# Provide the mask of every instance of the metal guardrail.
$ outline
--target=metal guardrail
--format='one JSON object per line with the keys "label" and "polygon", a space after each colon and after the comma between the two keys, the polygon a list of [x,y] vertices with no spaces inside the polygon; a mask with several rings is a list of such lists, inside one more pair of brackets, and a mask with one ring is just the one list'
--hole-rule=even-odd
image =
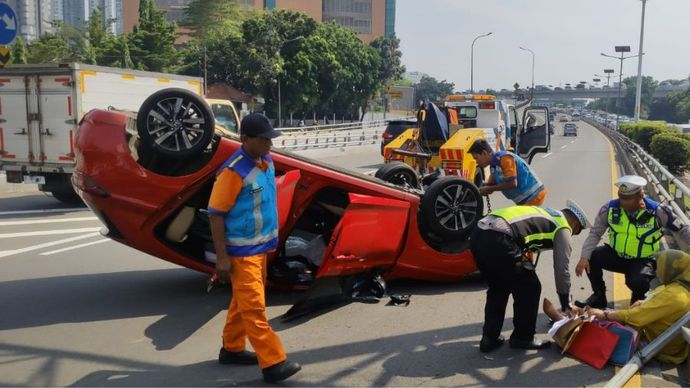
{"label": "metal guardrail", "polygon": [[[670,206],[673,210],[675,215],[686,225],[690,225],[690,218],[688,215],[688,204],[690,204],[690,189],[640,146],[621,133],[603,126],[589,119],[582,120],[597,128],[614,141],[625,152],[622,156],[623,162],[628,162],[634,171],[626,171],[626,173],[635,173],[646,178],[648,182],[648,186],[653,189],[655,195],[657,200]],[[682,245],[682,239],[674,239],[684,251],[688,251],[690,247]]]}
{"label": "metal guardrail", "polygon": [[307,126],[290,127],[276,128],[285,135],[294,135],[307,134],[312,135],[316,133],[330,132],[348,130],[352,130],[374,128],[383,126],[385,127],[390,120],[415,120],[415,116],[406,116],[402,117],[398,117],[384,120],[378,120],[363,122],[355,122],[334,124]]}
{"label": "metal guardrail", "polygon": [[316,148],[341,147],[373,144],[379,141],[385,129],[385,125],[381,127],[365,129],[351,130],[344,130],[315,133],[307,133],[283,136],[279,137],[273,141],[275,147],[288,150]]}

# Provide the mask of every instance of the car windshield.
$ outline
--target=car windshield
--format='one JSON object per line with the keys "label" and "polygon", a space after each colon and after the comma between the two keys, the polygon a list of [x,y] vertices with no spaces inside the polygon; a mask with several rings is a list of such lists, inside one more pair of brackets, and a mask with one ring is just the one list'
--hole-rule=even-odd
{"label": "car windshield", "polygon": [[229,130],[233,132],[237,132],[238,125],[235,117],[234,113],[229,106],[221,104],[212,104],[211,107],[215,118],[216,124],[220,125]]}

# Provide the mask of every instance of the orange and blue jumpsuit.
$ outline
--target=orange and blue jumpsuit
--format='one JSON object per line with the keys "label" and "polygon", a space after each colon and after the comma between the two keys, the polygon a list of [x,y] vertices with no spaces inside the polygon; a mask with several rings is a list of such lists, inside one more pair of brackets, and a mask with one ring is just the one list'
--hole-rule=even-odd
{"label": "orange and blue jumpsuit", "polygon": [[267,254],[276,250],[278,243],[278,231],[275,174],[272,161],[267,155],[257,162],[240,149],[228,159],[218,171],[209,202],[208,210],[210,214],[219,214],[225,217],[226,250],[232,261],[230,277],[232,288],[232,295],[222,336],[223,346],[227,351],[236,352],[245,350],[247,338],[256,352],[260,368],[266,368],[277,364],[287,359],[282,343],[278,336],[270,327],[267,319],[265,305],[265,290]]}
{"label": "orange and blue jumpsuit", "polygon": [[510,152],[505,151],[493,152],[490,168],[491,173],[487,181],[487,185],[494,185],[513,180],[517,180],[518,186],[514,189],[506,190],[502,192],[507,198],[513,200],[517,205],[534,206],[540,206],[544,203],[547,192],[544,186],[526,162],[516,155]]}

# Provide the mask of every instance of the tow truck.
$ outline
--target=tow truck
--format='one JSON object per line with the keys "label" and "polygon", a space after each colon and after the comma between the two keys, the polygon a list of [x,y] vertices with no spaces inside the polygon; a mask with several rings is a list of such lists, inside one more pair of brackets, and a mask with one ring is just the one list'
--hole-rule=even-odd
{"label": "tow truck", "polygon": [[484,138],[493,146],[496,151],[511,150],[530,162],[538,152],[548,152],[550,148],[550,128],[548,107],[529,106],[523,109],[521,122],[518,118],[518,111],[515,106],[490,95],[448,95],[441,106],[428,102],[417,112],[419,127],[408,129],[384,147],[384,166],[377,171],[375,176],[390,183],[423,189],[440,176],[458,176],[466,179],[479,186],[483,181],[486,172],[477,168],[477,163],[466,150],[478,139]]}

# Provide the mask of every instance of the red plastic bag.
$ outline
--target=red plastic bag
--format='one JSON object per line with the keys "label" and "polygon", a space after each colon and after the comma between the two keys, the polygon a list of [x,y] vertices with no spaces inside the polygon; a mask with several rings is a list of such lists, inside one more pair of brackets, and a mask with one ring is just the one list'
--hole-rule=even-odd
{"label": "red plastic bag", "polygon": [[610,358],[619,340],[619,335],[612,332],[596,323],[590,322],[584,322],[570,338],[564,350],[569,354],[581,361],[598,369],[602,369]]}

